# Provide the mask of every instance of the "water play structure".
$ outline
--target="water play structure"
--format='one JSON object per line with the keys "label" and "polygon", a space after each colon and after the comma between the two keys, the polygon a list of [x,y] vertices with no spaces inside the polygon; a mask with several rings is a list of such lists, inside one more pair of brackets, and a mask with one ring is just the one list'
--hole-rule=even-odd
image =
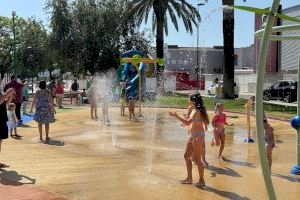
{"label": "water play structure", "polygon": [[120,80],[123,81],[128,81],[128,85],[126,88],[126,93],[127,95],[139,100],[139,113],[141,116],[141,108],[143,93],[144,90],[145,92],[146,84],[145,73],[146,65],[149,64],[153,64],[157,63],[159,65],[163,65],[164,63],[163,59],[154,59],[149,56],[145,58],[143,53],[137,50],[131,50],[122,54],[121,59],[120,59],[122,64],[118,71],[118,74],[119,72],[121,77]]}
{"label": "water play structure", "polygon": [[[300,35],[292,35],[284,36],[272,35],[273,32],[281,32],[291,30],[300,30],[300,20],[277,12],[280,4],[280,0],[273,0],[272,6],[268,9],[262,9],[250,7],[240,6],[233,6],[230,8],[253,12],[264,15],[266,15],[266,21],[265,28],[256,32],[255,33],[255,37],[261,38],[261,45],[260,52],[258,60],[256,94],[256,102],[255,106],[256,122],[256,127],[257,137],[261,166],[265,183],[266,188],[270,199],[277,199],[276,196],[273,185],[266,155],[264,143],[263,112],[263,90],[264,76],[266,65],[269,44],[271,39],[272,40],[280,41],[285,40],[300,40]],[[292,173],[299,171],[293,174],[300,174],[300,146],[300,130],[298,125],[297,127],[298,138],[297,141],[297,165],[292,169]],[[298,23],[298,25],[293,25],[277,26],[273,27],[276,18],[280,18],[286,20]],[[300,114],[300,90],[298,86],[298,117]],[[298,83],[300,80],[300,64],[299,62],[298,75]],[[299,125],[299,118],[297,118],[297,121]]]}

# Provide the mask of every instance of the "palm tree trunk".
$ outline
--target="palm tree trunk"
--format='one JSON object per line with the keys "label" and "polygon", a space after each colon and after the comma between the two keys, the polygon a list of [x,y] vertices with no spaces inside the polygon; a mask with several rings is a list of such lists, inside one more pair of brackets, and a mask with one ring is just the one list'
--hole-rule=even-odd
{"label": "palm tree trunk", "polygon": [[[226,98],[233,99],[234,97],[234,10],[232,9],[224,9],[223,12],[223,33],[224,55],[224,59],[223,80],[223,92],[224,98]],[[225,5],[234,5],[234,0],[222,0],[222,4]]]}
{"label": "palm tree trunk", "polygon": [[[164,21],[159,21],[157,22],[156,37],[156,54],[157,58],[164,58]],[[164,70],[164,66],[161,66],[157,65],[157,91],[159,95],[163,94],[164,88],[164,79],[163,81],[164,73],[163,75]]]}

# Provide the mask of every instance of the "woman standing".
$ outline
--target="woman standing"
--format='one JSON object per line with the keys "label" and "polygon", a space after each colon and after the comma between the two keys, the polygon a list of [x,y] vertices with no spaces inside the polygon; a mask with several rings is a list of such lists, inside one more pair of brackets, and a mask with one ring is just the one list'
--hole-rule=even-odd
{"label": "woman standing", "polygon": [[203,144],[205,139],[205,129],[209,123],[209,119],[204,105],[200,94],[195,94],[190,96],[189,101],[189,106],[194,107],[188,119],[181,117],[175,112],[169,112],[169,115],[175,117],[183,123],[189,126],[188,131],[189,129],[190,137],[187,143],[186,150],[184,156],[186,162],[187,172],[187,178],[182,181],[183,184],[192,184],[193,180],[192,179],[192,161],[191,159],[193,155],[197,165],[199,174],[199,182],[194,185],[198,187],[205,187],[204,174],[204,167],[201,161],[201,155],[203,155],[204,148]]}
{"label": "woman standing", "polygon": [[45,81],[41,81],[39,85],[39,89],[36,93],[32,104],[31,111],[32,112],[34,106],[36,106],[36,112],[35,110],[34,120],[38,123],[38,127],[41,141],[43,140],[42,127],[43,123],[45,125],[46,139],[46,143],[50,141],[49,134],[49,124],[54,122],[54,105],[52,96],[50,91],[46,89],[46,83]]}
{"label": "woman standing", "polygon": [[[2,91],[0,91],[0,151],[1,153],[1,148],[2,140],[7,139],[8,137],[7,116],[6,104],[10,102],[15,94],[15,90],[11,88],[7,90],[6,93],[2,94]],[[0,169],[6,166],[5,164],[1,163],[0,164]],[[0,78],[0,85],[2,81],[2,78]]]}

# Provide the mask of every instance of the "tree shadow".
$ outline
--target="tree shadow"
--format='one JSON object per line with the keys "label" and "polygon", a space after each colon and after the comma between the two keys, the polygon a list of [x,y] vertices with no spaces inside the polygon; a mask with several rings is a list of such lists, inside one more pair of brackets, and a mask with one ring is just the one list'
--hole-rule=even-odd
{"label": "tree shadow", "polygon": [[45,142],[43,143],[51,146],[64,146],[65,144],[63,141],[55,140],[50,139],[48,142]]}
{"label": "tree shadow", "polygon": [[242,177],[239,173],[234,170],[227,167],[223,168],[216,167],[211,165],[210,165],[206,168],[211,171],[212,171],[211,173],[213,178],[214,176],[215,178],[216,174],[222,174],[234,177]]}
{"label": "tree shadow", "polygon": [[294,176],[290,176],[274,173],[272,173],[273,176],[284,179],[290,182],[296,182],[300,183],[300,178]]}
{"label": "tree shadow", "polygon": [[218,195],[227,199],[234,200],[250,200],[250,198],[241,196],[238,194],[233,192],[218,190],[214,188],[206,186],[207,187],[201,188],[201,189],[206,191],[214,193]]}
{"label": "tree shadow", "polygon": [[223,161],[228,162],[228,163],[240,166],[246,166],[251,168],[255,168],[257,167],[253,164],[255,163],[251,163],[242,161],[237,161],[228,159],[224,157],[223,158],[222,157]]}
{"label": "tree shadow", "polygon": [[[0,175],[0,184],[4,185],[19,186],[26,184],[35,184],[36,182],[36,180],[29,177],[25,175],[22,175],[15,171],[8,171],[4,169],[2,169]],[[21,182],[23,180],[28,180],[25,183]]]}

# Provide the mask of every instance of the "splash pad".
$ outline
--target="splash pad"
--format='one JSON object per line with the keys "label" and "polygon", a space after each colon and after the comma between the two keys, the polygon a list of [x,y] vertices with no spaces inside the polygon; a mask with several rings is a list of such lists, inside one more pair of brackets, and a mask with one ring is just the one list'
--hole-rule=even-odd
{"label": "splash pad", "polygon": [[[276,18],[279,18],[290,21],[300,23],[300,19],[297,19],[277,12],[280,4],[280,0],[273,0],[272,5],[269,10],[250,7],[240,6],[232,6],[231,8],[235,9],[239,9],[264,15],[268,16],[267,17],[265,28],[256,32],[255,36],[261,38],[261,46],[258,61],[256,93],[256,103],[255,107],[256,117],[257,136],[260,160],[264,179],[266,188],[268,193],[269,199],[277,199],[274,188],[272,182],[270,171],[268,165],[267,158],[264,145],[264,141],[263,114],[263,93],[264,73],[265,71],[269,44],[271,40],[281,41],[286,40],[300,40],[300,35],[284,36],[270,35],[274,32],[281,32],[291,30],[300,30],[300,24],[296,25],[282,26],[273,27]],[[297,160],[298,164],[292,169],[292,172],[299,171],[296,169],[300,169],[300,130],[297,130],[298,135],[297,146]],[[298,86],[298,115],[300,115],[300,89]],[[298,77],[298,83],[300,80],[300,62],[299,60]]]}

